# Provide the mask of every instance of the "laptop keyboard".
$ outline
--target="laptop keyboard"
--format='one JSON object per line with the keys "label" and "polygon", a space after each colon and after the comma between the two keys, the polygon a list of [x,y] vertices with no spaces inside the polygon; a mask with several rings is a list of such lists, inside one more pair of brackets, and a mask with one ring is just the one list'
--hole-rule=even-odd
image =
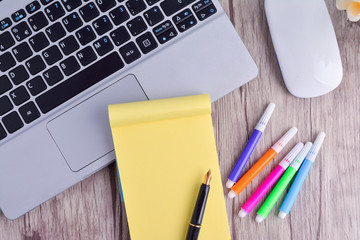
{"label": "laptop keyboard", "polygon": [[166,43],[217,12],[213,3],[209,0],[97,0],[93,1],[85,0],[41,0],[32,2],[0,21],[0,140],[4,139],[67,101],[116,72]]}

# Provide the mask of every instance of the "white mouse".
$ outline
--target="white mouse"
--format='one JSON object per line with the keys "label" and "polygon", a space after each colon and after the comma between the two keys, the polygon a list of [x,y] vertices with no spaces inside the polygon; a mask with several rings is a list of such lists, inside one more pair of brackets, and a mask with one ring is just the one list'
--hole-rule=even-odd
{"label": "white mouse", "polygon": [[343,75],[342,63],[334,29],[324,0],[265,0],[265,9],[271,35],[274,46],[285,84],[289,92],[297,97],[308,98],[320,96],[334,90],[341,82]]}

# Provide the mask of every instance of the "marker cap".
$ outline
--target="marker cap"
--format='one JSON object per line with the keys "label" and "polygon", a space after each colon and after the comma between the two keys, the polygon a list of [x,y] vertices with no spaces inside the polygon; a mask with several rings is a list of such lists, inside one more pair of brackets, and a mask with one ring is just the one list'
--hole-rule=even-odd
{"label": "marker cap", "polygon": [[295,127],[293,127],[282,137],[271,147],[278,153],[282,150],[295,134],[297,133],[298,129]]}
{"label": "marker cap", "polygon": [[240,215],[238,216],[242,218],[245,217],[248,213],[246,211],[241,208],[241,209],[238,215]]}
{"label": "marker cap", "polygon": [[261,223],[265,218],[262,217],[262,216],[258,214],[259,215],[257,215],[255,220],[257,221],[255,222]]}
{"label": "marker cap", "polygon": [[264,132],[264,131],[269,120],[275,108],[275,104],[274,103],[270,103],[266,109],[264,113],[258,123],[255,128],[256,129],[259,131]]}
{"label": "marker cap", "polygon": [[236,195],[236,193],[232,190],[230,190],[228,194],[229,199],[230,198],[234,198]]}
{"label": "marker cap", "polygon": [[291,150],[283,159],[279,164],[283,169],[287,169],[290,164],[291,164],[294,159],[302,149],[304,145],[302,142],[300,142],[296,144]]}
{"label": "marker cap", "polygon": [[231,188],[235,183],[235,182],[228,179],[226,183],[226,187],[229,188]]}
{"label": "marker cap", "polygon": [[293,161],[290,166],[296,170],[298,170],[300,167],[302,163],[309,151],[312,146],[312,143],[308,141],[298,154]]}
{"label": "marker cap", "polygon": [[316,157],[323,142],[326,135],[324,132],[320,132],[317,137],[312,147],[306,157],[306,159],[310,160],[310,161],[314,162]]}
{"label": "marker cap", "polygon": [[287,214],[284,212],[280,210],[278,216],[280,217],[278,218],[284,219],[285,219],[285,218]]}

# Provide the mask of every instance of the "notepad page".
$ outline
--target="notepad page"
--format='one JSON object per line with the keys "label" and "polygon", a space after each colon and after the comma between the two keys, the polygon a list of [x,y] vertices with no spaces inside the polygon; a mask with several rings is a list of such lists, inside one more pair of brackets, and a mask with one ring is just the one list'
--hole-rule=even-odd
{"label": "notepad page", "polygon": [[[162,108],[166,111],[175,111],[161,119],[148,118],[152,121],[139,121],[132,125],[130,120],[120,123],[113,119],[118,119],[119,115],[126,116],[125,108],[109,108],[109,113],[118,165],[124,194],[125,204],[131,236],[132,240],[150,239],[163,240],[181,240],[185,239],[187,231],[200,187],[206,172],[211,168],[213,176],[199,239],[209,240],[214,239],[231,239],[230,234],[218,160],[211,116],[211,106],[208,96],[200,96],[181,98],[176,101],[169,101],[169,106]],[[187,111],[177,114],[175,105],[182,105],[181,99],[188,102],[180,107],[196,108],[200,114],[183,114]],[[137,105],[138,114],[148,111],[152,101]],[[166,100],[158,100],[164,104],[167,104]],[[161,103],[156,107],[162,107]]]}

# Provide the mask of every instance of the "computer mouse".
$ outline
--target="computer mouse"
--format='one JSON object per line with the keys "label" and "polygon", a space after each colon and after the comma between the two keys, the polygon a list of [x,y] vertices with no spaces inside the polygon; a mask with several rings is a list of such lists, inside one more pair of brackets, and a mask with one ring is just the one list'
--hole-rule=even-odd
{"label": "computer mouse", "polygon": [[333,90],[341,83],[343,75],[343,71],[340,53],[334,29],[326,6],[324,0],[265,0],[265,10],[272,39],[275,50],[285,85],[290,93],[297,97],[304,98],[309,98],[323,95]]}

